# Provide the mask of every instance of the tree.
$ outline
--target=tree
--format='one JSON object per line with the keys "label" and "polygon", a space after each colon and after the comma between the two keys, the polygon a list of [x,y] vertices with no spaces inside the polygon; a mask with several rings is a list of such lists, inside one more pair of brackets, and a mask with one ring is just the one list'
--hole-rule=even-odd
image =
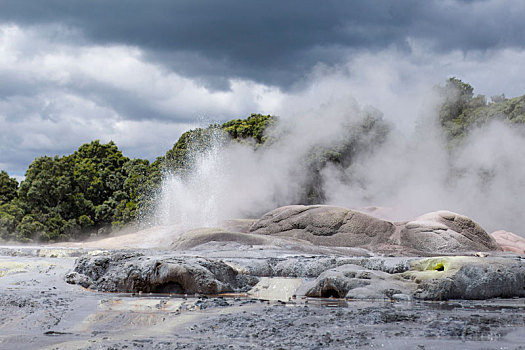
{"label": "tree", "polygon": [[265,132],[269,126],[273,125],[276,121],[275,117],[269,115],[251,114],[248,118],[232,120],[221,125],[221,129],[227,132],[233,139],[238,141],[240,140],[251,139],[255,140],[257,144],[261,144],[265,142]]}
{"label": "tree", "polygon": [[507,122],[518,124],[525,123],[525,95],[520,97],[509,99],[502,95],[491,97],[491,103],[487,103],[486,97],[482,95],[478,95],[474,97],[472,86],[456,78],[450,78],[444,87],[437,88],[443,99],[443,101],[439,109],[439,121],[442,128],[449,141],[449,146],[459,143],[470,131],[472,128],[481,126],[492,120],[498,119]]}
{"label": "tree", "polygon": [[95,206],[101,205],[111,197],[117,190],[122,190],[124,181],[126,176],[123,169],[124,164],[130,159],[123,156],[122,153],[112,141],[107,144],[102,144],[97,140],[87,144],[82,145],[71,157],[74,165],[74,175],[73,179],[76,186],[76,191],[84,194],[85,198]]}
{"label": "tree", "polygon": [[10,202],[14,199],[17,198],[18,182],[16,179],[9,177],[8,173],[2,170],[0,173],[0,204]]}
{"label": "tree", "polygon": [[442,126],[446,126],[447,124],[457,120],[468,106],[473,97],[473,87],[470,85],[454,77],[448,79],[444,87],[440,89],[441,94],[444,100],[439,111],[440,122]]}
{"label": "tree", "polygon": [[51,157],[45,156],[36,159],[31,163],[26,173],[25,180],[21,183],[19,191],[19,196],[25,210],[30,213],[55,214],[63,215],[66,217],[73,216],[75,211],[73,207],[73,196],[75,192],[73,184],[73,165],[72,160],[66,157]]}
{"label": "tree", "polygon": [[178,140],[171,149],[167,151],[164,157],[159,160],[162,162],[161,167],[164,171],[168,171],[181,174],[182,175],[192,168],[196,155],[205,152],[213,147],[220,147],[224,145],[227,140],[224,133],[218,124],[212,124],[206,128],[199,128],[188,131],[182,134]]}
{"label": "tree", "polygon": [[192,167],[196,155],[207,151],[213,147],[222,147],[231,141],[238,142],[253,142],[258,145],[265,143],[266,139],[265,133],[268,128],[276,122],[277,118],[269,115],[251,114],[248,118],[232,120],[221,125],[216,124],[212,124],[205,128],[198,128],[184,132],[174,145],[172,149],[168,150],[164,157],[159,157],[157,162],[162,170],[183,174]]}
{"label": "tree", "polygon": [[16,232],[17,227],[24,215],[24,210],[14,203],[11,202],[9,203],[0,204],[0,238],[4,240],[13,240],[17,239]]}
{"label": "tree", "polygon": [[18,189],[18,183],[4,172],[0,173],[0,204],[17,200],[16,204],[0,207],[0,237],[24,241],[35,240],[61,240],[84,238],[89,232],[110,227],[120,227],[136,220],[141,213],[148,211],[152,203],[152,196],[160,186],[163,171],[174,171],[181,174],[191,169],[196,155],[216,146],[220,147],[231,140],[244,140],[251,138],[257,143],[264,143],[264,129],[274,117],[253,114],[246,120],[236,120],[223,125],[213,124],[206,128],[191,130],[183,134],[171,150],[151,164],[147,160],[126,158],[113,141],[103,145],[99,140],[81,145],[72,155],[51,157],[47,156],[36,158],[28,168],[25,179]]}
{"label": "tree", "polygon": [[121,226],[138,218],[140,211],[146,211],[150,199],[150,195],[160,182],[160,175],[157,168],[151,165],[148,160],[136,159],[132,159],[124,163],[123,170],[126,175],[123,185],[122,192],[118,193],[115,197],[118,201],[114,212],[112,224],[115,226]]}
{"label": "tree", "polygon": [[456,142],[466,135],[471,124],[469,117],[474,111],[485,108],[487,104],[485,96],[481,95],[474,97],[473,88],[470,84],[464,82],[459,79],[453,77],[448,79],[444,87],[437,88],[443,99],[442,103],[439,110],[439,122],[450,142]]}
{"label": "tree", "polygon": [[19,195],[25,214],[18,229],[21,239],[62,240],[72,238],[81,238],[91,231],[114,224],[120,226],[135,219],[142,186],[148,183],[149,169],[149,161],[131,160],[124,155],[112,141],[104,145],[97,140],[80,146],[72,155],[60,157],[41,157],[32,162],[20,187]]}
{"label": "tree", "polygon": [[17,192],[18,188],[18,181],[15,179],[10,177],[3,169],[0,173],[0,239],[7,240],[11,240],[16,239],[16,228],[24,215],[24,211],[18,205],[18,196]]}
{"label": "tree", "polygon": [[323,188],[323,181],[322,172],[328,165],[346,169],[353,163],[357,155],[367,152],[372,152],[378,147],[386,141],[387,137],[391,130],[391,125],[384,120],[382,113],[376,110],[372,110],[363,114],[363,118],[359,122],[348,125],[340,132],[345,132],[345,137],[339,142],[330,146],[316,146],[309,151],[305,160],[305,168],[307,176],[306,182],[303,186],[305,191],[300,201],[304,204],[317,204],[322,203],[326,200]]}

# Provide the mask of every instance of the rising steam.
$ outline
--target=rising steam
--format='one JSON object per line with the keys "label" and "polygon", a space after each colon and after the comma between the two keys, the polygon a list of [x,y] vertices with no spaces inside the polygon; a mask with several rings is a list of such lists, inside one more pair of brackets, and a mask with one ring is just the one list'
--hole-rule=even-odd
{"label": "rising steam", "polygon": [[417,125],[412,132],[397,129],[392,122],[384,122],[389,131],[380,138],[376,132],[365,137],[358,131],[364,120],[372,117],[381,122],[381,115],[377,110],[361,107],[351,98],[334,100],[288,116],[282,116],[276,127],[268,131],[273,142],[257,148],[250,144],[225,143],[223,134],[217,131],[213,147],[203,153],[196,153],[189,176],[166,175],[158,202],[156,215],[161,224],[178,224],[188,227],[217,226],[223,219],[256,217],[279,206],[304,202],[305,187],[310,182],[308,157],[317,149],[336,148],[354,138],[359,138],[359,142],[349,162],[340,164],[322,163],[318,183],[324,195],[325,204],[332,204],[351,208],[380,207],[375,213],[390,220],[406,220],[430,211],[446,209],[470,216],[490,232],[498,228],[525,235],[525,216],[521,214],[525,188],[525,138],[521,132],[502,123],[492,123],[475,130],[456,149],[449,148],[436,122],[435,103],[426,109],[427,113],[419,116]]}

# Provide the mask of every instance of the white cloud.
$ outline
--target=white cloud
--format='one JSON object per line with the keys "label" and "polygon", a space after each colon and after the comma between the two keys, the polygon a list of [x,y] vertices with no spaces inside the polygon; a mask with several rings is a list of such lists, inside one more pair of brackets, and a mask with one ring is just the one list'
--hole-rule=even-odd
{"label": "white cloud", "polygon": [[[7,169],[19,174],[33,158],[44,154],[69,153],[83,143],[95,139],[114,140],[128,155],[153,158],[162,154],[173,145],[182,132],[202,122],[244,116],[255,111],[269,110],[280,100],[282,95],[278,88],[270,87],[248,81],[232,80],[230,91],[211,91],[198,83],[145,60],[139,48],[120,45],[104,46],[77,45],[71,39],[72,33],[55,27],[39,30],[11,26],[0,26],[0,75],[8,77],[13,84],[4,87],[0,102],[0,139],[6,152],[22,154],[26,151],[33,151],[31,158],[20,159],[19,164],[5,161]],[[56,35],[52,39],[47,35],[50,30]]]}

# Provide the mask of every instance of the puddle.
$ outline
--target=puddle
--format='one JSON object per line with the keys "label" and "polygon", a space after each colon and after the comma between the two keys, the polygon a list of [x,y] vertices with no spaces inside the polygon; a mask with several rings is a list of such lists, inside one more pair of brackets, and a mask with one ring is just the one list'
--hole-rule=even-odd
{"label": "puddle", "polygon": [[258,283],[247,293],[251,298],[275,301],[281,301],[285,302],[291,300],[297,290],[305,281],[301,278],[295,278],[275,277],[271,278],[267,277],[262,277]]}
{"label": "puddle", "polygon": [[179,311],[183,302],[183,299],[176,300],[164,298],[137,298],[135,299],[124,299],[102,300],[99,302],[98,309],[102,311],[121,311],[144,312],[156,312],[160,311],[169,312],[175,312]]}
{"label": "puddle", "polygon": [[[307,298],[304,303],[310,305],[319,306],[333,308],[348,308],[350,303],[351,304],[355,302],[354,301],[346,300],[347,299],[331,298]],[[359,301],[355,301],[356,304]]]}

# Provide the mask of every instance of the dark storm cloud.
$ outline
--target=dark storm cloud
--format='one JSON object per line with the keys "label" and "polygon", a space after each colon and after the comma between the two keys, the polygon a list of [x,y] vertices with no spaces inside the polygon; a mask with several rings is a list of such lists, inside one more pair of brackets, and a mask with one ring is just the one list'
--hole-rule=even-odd
{"label": "dark storm cloud", "polygon": [[116,141],[127,155],[152,159],[165,153],[183,132],[202,123],[243,117],[254,112],[286,116],[294,114],[299,106],[307,110],[332,101],[335,94],[342,102],[354,97],[360,104],[378,107],[398,125],[411,125],[416,110],[408,111],[426,87],[438,84],[451,76],[458,76],[489,96],[502,93],[513,96],[521,95],[525,89],[522,66],[525,59],[525,3],[521,0],[488,0],[484,1],[438,0],[417,1],[333,0],[318,1],[178,0],[52,0],[40,1],[0,0],[0,168],[21,177],[29,163],[37,156],[72,153],[80,144],[96,139]]}
{"label": "dark storm cloud", "polygon": [[317,63],[332,64],[341,63],[345,54],[364,49],[375,50],[393,46],[408,51],[407,38],[424,39],[434,50],[445,51],[456,49],[469,50],[484,50],[496,47],[522,47],[525,26],[522,15],[525,6],[519,1],[487,1],[340,1],[336,0],[316,1],[241,1],[225,0],[182,1],[160,0],[155,1],[59,0],[37,1],[2,0],[0,7],[0,20],[25,25],[58,23],[80,30],[86,39],[98,43],[121,43],[140,46],[152,57],[180,73],[205,80],[208,86],[222,88],[227,85],[227,78],[236,77],[252,79],[260,82],[288,86],[299,80]]}

